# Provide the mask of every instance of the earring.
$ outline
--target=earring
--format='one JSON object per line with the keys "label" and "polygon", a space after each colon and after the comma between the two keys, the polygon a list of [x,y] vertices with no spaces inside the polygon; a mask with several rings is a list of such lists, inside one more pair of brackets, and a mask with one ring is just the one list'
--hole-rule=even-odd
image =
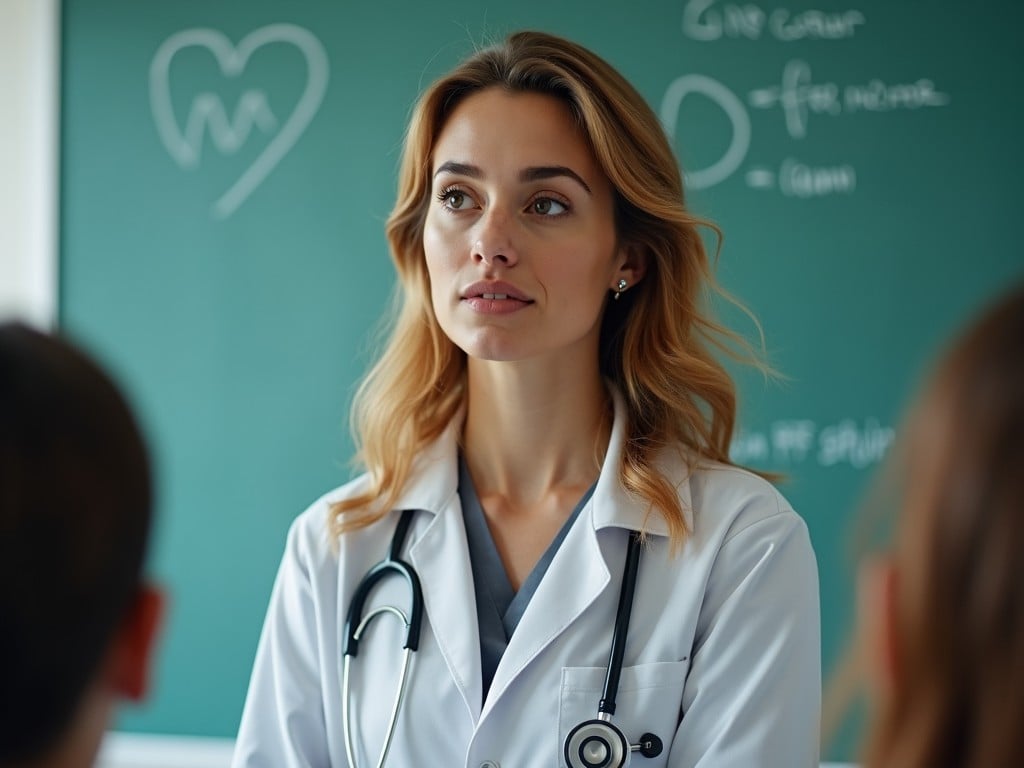
{"label": "earring", "polygon": [[628,286],[628,282],[624,279],[620,279],[617,284],[614,296],[614,300],[618,300],[621,294],[625,291]]}

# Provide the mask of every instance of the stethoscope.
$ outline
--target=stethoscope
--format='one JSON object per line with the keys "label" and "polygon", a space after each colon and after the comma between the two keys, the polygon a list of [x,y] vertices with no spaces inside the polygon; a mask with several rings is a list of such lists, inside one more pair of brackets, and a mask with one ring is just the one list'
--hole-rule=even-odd
{"label": "stethoscope", "polygon": [[[416,570],[399,556],[415,510],[403,510],[386,558],[371,568],[356,588],[346,617],[342,678],[342,711],[345,748],[349,765],[356,768],[355,751],[352,736],[350,694],[350,668],[352,659],[358,654],[359,641],[371,620],[382,614],[394,614],[406,627],[406,639],[399,682],[377,768],[382,768],[391,746],[396,725],[408,684],[412,653],[418,649],[424,606],[420,582]],[[637,744],[630,745],[624,733],[610,720],[614,714],[639,565],[641,543],[639,533],[631,530],[627,546],[626,559],[602,696],[599,702],[597,717],[580,723],[569,731],[563,745],[563,752],[568,768],[625,768],[633,751],[637,751],[645,757],[656,757],[664,749],[661,740],[653,733],[644,733]],[[409,616],[393,605],[378,606],[363,617],[363,606],[371,589],[382,579],[391,574],[399,574],[407,581],[411,596]]]}

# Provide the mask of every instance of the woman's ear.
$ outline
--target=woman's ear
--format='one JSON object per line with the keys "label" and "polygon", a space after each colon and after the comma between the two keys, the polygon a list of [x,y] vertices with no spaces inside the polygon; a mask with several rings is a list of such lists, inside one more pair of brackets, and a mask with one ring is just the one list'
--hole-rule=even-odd
{"label": "woman's ear", "polygon": [[[620,246],[617,256],[617,268],[613,276],[611,291],[626,290],[638,284],[643,278],[646,272],[647,264],[647,253],[638,248],[630,245]],[[625,281],[626,288],[620,290],[621,281]]]}
{"label": "woman's ear", "polygon": [[107,679],[109,687],[119,696],[134,701],[140,701],[146,696],[149,685],[149,674],[164,612],[165,598],[161,591],[152,585],[144,584],[140,588],[115,635],[107,669]]}

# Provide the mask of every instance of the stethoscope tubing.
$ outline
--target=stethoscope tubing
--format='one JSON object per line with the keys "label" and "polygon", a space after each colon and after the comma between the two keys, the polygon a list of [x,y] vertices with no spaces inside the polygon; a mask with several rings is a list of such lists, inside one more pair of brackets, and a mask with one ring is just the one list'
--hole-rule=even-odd
{"label": "stethoscope tubing", "polygon": [[[408,671],[411,663],[413,648],[404,648],[402,667],[396,695],[391,712],[383,746],[378,759],[377,768],[383,768],[392,743],[398,716],[404,700],[407,687]],[[343,690],[342,709],[345,748],[348,764],[353,767],[357,765],[354,755],[354,744],[352,737],[350,698],[350,665],[353,655],[345,655],[343,662]],[[369,614],[361,621],[354,634],[357,641],[371,619],[384,612],[395,614],[408,628],[409,622],[404,613],[393,606],[382,606]]]}
{"label": "stethoscope tubing", "polygon": [[641,534],[636,531],[630,531],[626,557],[618,604],[603,693],[598,708],[599,717],[615,715],[616,700],[623,662],[626,640],[629,627],[638,571],[641,546]]}
{"label": "stethoscope tubing", "polygon": [[[424,608],[421,584],[415,569],[399,556],[415,510],[404,510],[396,527],[387,557],[370,570],[356,588],[346,616],[342,676],[342,716],[346,756],[350,766],[357,766],[352,735],[350,696],[350,670],[352,659],[358,655],[359,643],[365,629],[374,618],[385,613],[393,614],[405,625],[406,631],[402,668],[385,738],[376,767],[382,768],[391,747],[399,713],[405,698],[412,655],[418,648]],[[372,588],[385,577],[396,573],[404,577],[411,595],[410,612],[408,616],[401,610],[391,605],[379,606],[363,617],[364,604]]]}
{"label": "stethoscope tubing", "polygon": [[[421,584],[415,569],[399,557],[415,510],[404,510],[396,527],[387,557],[373,567],[356,587],[346,616],[342,676],[342,715],[346,755],[350,765],[356,765],[352,730],[350,696],[350,669],[364,631],[374,618],[387,612],[395,616],[407,627],[401,673],[383,745],[377,761],[377,768],[383,768],[392,743],[398,716],[405,698],[412,655],[418,648],[424,608]],[[615,709],[634,597],[641,551],[641,533],[630,530],[603,692],[596,720],[585,721],[571,731],[564,744],[564,753],[570,765],[576,765],[570,742],[580,741],[579,750],[589,749],[589,743],[598,741],[613,747],[614,761],[609,763],[600,758],[602,764],[624,765],[635,748],[647,755],[646,747],[630,746],[620,729],[610,723]],[[390,574],[399,574],[405,579],[411,594],[411,607],[408,615],[392,605],[379,606],[363,617],[363,608],[370,592],[377,583]],[[643,738],[658,739],[646,733]],[[653,754],[661,753],[659,740],[657,750]]]}

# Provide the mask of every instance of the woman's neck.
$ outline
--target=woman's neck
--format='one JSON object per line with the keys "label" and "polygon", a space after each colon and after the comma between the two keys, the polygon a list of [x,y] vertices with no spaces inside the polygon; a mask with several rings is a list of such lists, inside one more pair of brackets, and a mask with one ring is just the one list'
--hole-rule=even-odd
{"label": "woman's neck", "polygon": [[611,431],[611,399],[595,366],[593,375],[581,376],[559,366],[552,367],[535,363],[499,363],[469,360],[468,404],[463,433],[463,448],[474,483],[482,495],[496,495],[527,506],[562,490],[588,488],[597,477]]}

